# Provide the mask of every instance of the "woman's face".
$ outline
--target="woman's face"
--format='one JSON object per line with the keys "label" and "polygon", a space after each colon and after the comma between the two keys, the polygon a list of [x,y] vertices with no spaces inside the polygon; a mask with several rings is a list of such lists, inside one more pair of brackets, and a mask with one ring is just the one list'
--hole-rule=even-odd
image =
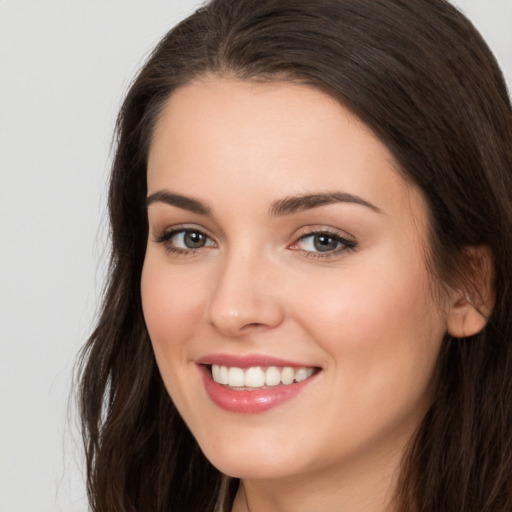
{"label": "woman's face", "polygon": [[447,306],[433,298],[433,284],[426,267],[427,223],[425,203],[417,189],[403,181],[388,150],[365,125],[329,96],[307,86],[284,83],[257,84],[212,78],[182,87],[171,96],[156,127],[148,161],[148,206],[149,234],[142,278],[142,298],[145,318],[164,383],[178,409],[207,457],[225,474],[245,478],[277,478],[359,470],[397,459],[431,402],[434,369],[446,327]]}

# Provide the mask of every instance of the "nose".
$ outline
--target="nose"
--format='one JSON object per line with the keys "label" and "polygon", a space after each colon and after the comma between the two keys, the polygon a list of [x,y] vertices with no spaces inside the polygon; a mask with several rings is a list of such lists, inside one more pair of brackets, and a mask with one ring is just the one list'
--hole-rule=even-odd
{"label": "nose", "polygon": [[272,270],[271,265],[260,257],[234,254],[225,258],[220,267],[218,275],[208,308],[209,323],[218,331],[227,337],[238,337],[277,327],[284,320],[284,309],[282,301],[279,297],[275,274]]}

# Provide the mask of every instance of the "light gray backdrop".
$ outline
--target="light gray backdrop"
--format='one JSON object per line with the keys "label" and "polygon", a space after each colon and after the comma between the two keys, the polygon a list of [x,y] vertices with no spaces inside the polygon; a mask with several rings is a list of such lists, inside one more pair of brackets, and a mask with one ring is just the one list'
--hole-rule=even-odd
{"label": "light gray backdrop", "polygon": [[[90,333],[106,261],[105,197],[110,143],[116,113],[128,84],[150,49],[170,27],[200,3],[195,0],[0,0],[0,411],[0,512],[82,512],[87,510],[81,466],[81,455],[74,417],[67,412],[73,366],[78,349]],[[510,88],[512,81],[512,0],[457,0],[457,4],[465,11],[483,33],[503,66]]]}

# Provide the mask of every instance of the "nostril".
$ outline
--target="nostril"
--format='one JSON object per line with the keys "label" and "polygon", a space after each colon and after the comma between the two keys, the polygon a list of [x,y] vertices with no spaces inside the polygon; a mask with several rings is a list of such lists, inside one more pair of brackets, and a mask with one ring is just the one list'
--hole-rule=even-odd
{"label": "nostril", "polygon": [[248,323],[241,328],[246,329],[251,329],[264,328],[265,326],[265,324],[261,323]]}

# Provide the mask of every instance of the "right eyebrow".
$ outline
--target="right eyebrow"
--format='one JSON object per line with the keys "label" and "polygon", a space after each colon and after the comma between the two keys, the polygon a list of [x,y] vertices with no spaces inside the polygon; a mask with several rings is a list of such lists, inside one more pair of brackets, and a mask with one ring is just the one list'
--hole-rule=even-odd
{"label": "right eyebrow", "polygon": [[146,200],[146,208],[157,202],[160,202],[196,213],[202,215],[211,215],[211,208],[206,204],[200,200],[163,190],[161,190],[148,196]]}

